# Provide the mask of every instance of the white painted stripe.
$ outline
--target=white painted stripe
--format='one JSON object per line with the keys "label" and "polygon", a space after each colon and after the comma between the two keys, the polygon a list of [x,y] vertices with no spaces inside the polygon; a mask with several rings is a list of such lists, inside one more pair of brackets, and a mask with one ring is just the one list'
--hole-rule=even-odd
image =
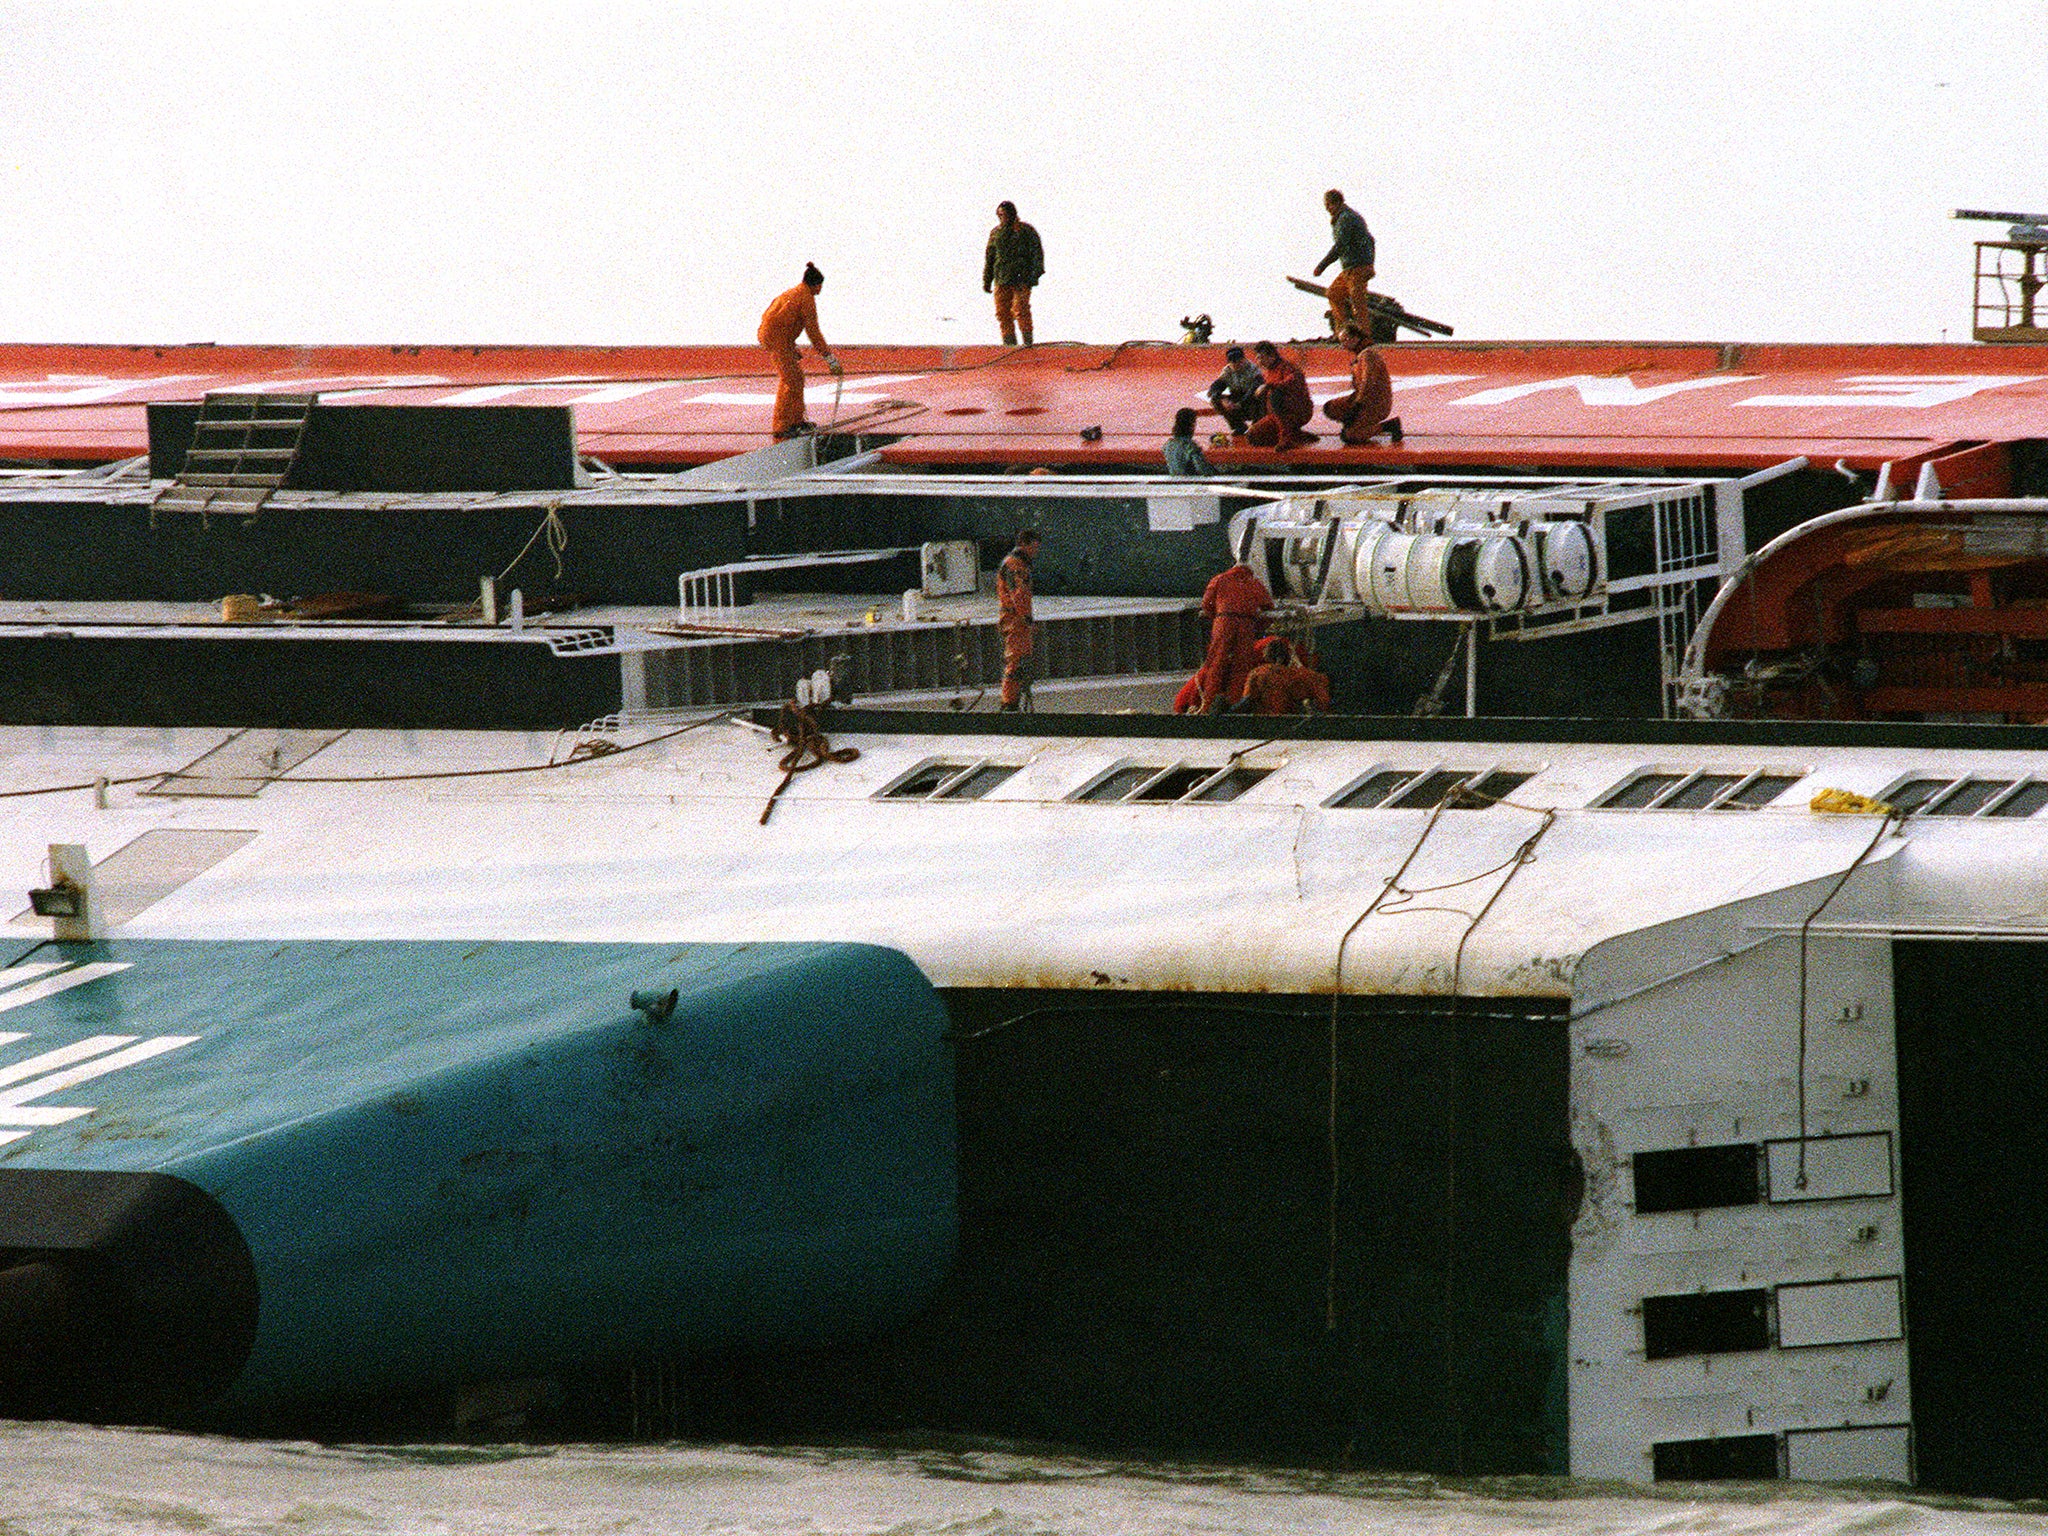
{"label": "white painted stripe", "polygon": [[17,1032],[0,1032],[0,1045],[10,1044],[16,1041],[28,1038],[27,1033]]}
{"label": "white painted stripe", "polygon": [[0,1145],[5,1145],[24,1138],[31,1133],[26,1130],[5,1130],[0,1132]]}
{"label": "white painted stripe", "polygon": [[78,967],[8,991],[0,992],[0,1011],[7,1011],[52,996],[76,986],[131,968],[129,962],[97,962]]}
{"label": "white painted stripe", "polygon": [[0,1094],[0,1126],[32,1127],[58,1124],[93,1112],[92,1107],[27,1105],[25,1099],[65,1089],[198,1041],[199,1037],[172,1035],[151,1038],[117,1052],[11,1088]]}
{"label": "white painted stripe", "polygon": [[0,972],[0,989],[9,988],[16,986],[52,971],[63,969],[71,963],[67,961],[35,962],[10,967]]}
{"label": "white painted stripe", "polygon": [[97,1035],[40,1054],[0,1069],[0,1087],[60,1069],[91,1057],[100,1055],[132,1043],[140,1037],[129,1035]]}

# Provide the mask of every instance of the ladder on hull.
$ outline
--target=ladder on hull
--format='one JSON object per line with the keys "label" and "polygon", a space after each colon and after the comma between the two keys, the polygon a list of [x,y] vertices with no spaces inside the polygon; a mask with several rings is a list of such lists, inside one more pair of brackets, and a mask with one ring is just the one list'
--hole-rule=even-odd
{"label": "ladder on hull", "polygon": [[152,500],[152,523],[159,513],[240,514],[252,519],[276,490],[282,488],[297,460],[316,394],[207,393],[179,475]]}

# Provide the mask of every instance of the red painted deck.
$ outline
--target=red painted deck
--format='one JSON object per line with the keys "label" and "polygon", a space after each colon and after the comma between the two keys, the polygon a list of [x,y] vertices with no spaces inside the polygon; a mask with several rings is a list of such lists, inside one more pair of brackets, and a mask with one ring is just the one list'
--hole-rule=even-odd
{"label": "red painted deck", "polygon": [[[2048,436],[2048,346],[1768,345],[1440,342],[1385,347],[1407,444],[1354,451],[1326,444],[1281,455],[1253,449],[1211,450],[1218,464],[1353,467],[1756,468],[1796,455],[1870,470],[1890,459],[1901,473],[1961,447]],[[0,460],[107,461],[146,450],[145,401],[191,400],[218,389],[320,390],[328,402],[570,404],[584,451],[619,465],[685,467],[764,444],[772,379],[758,348],[36,346],[0,346]],[[1222,348],[1145,344],[1037,348],[850,347],[837,422],[897,436],[889,462],[972,466],[1152,464],[1177,407],[1197,404],[1221,365]],[[1319,400],[1346,389],[1348,358],[1332,344],[1293,348]],[[833,417],[833,380],[817,371],[809,411],[822,427]],[[1100,442],[1083,441],[1082,430],[1100,426]]]}

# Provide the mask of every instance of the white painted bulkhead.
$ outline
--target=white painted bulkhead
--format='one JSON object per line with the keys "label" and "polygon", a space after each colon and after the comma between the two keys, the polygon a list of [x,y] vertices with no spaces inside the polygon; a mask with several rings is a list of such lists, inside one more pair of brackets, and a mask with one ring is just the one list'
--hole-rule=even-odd
{"label": "white painted bulkhead", "polygon": [[[1877,796],[1916,774],[2048,781],[2048,752],[1889,748],[929,735],[845,736],[861,758],[798,776],[762,824],[783,746],[741,724],[718,723],[632,750],[547,769],[568,743],[512,734],[350,731],[250,798],[151,796],[151,783],[221,744],[222,730],[0,729],[0,790],[87,787],[0,800],[0,864],[22,892],[43,882],[51,844],[84,844],[97,865],[151,831],[208,831],[222,855],[127,909],[112,931],[135,938],[659,941],[858,940],[902,948],[938,986],[1310,993],[1348,992],[1571,999],[1573,1140],[1587,1174],[1570,1273],[1570,1439],[1574,1474],[1648,1480],[1656,1444],[1770,1435],[1791,1476],[1910,1476],[1909,1347],[1890,956],[1893,931],[2048,936],[2048,817],[1914,817],[1875,847],[1876,817],[1814,814],[1807,803],[1824,786]],[[1758,1198],[1749,1205],[1637,1213],[1635,1154],[1743,1144],[1766,1148]],[[1766,1336],[1756,1348],[1647,1359],[1644,1300],[1733,1291],[1762,1291]],[[1444,769],[1527,773],[1505,802],[1484,810],[1354,809],[1333,803],[1374,773]],[[1761,770],[1789,786],[1759,810],[1606,809],[1600,804],[1642,774]],[[1231,802],[1085,803],[1073,798],[1118,765],[1227,767],[1270,770]],[[997,764],[1017,771],[979,800],[893,799],[887,790],[931,761]],[[1827,905],[1807,942],[1807,1138],[1807,1189],[1798,1190],[1799,927],[1868,849],[1868,861]],[[14,918],[24,949],[48,926]]]}

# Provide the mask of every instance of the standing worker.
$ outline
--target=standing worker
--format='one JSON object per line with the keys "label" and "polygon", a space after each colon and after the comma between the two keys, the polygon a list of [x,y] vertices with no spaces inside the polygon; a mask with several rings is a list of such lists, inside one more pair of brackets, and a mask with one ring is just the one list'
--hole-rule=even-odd
{"label": "standing worker", "polygon": [[1033,321],[1030,303],[1031,290],[1044,275],[1045,266],[1041,240],[1033,225],[1019,221],[1015,203],[1005,200],[997,206],[998,225],[991,231],[985,253],[983,281],[984,291],[993,293],[996,313],[1004,346],[1015,346],[1020,332],[1023,347],[1033,346]]}
{"label": "standing worker", "polygon": [[1237,562],[1210,580],[1205,589],[1200,610],[1210,621],[1209,643],[1200,676],[1204,713],[1237,703],[1244,697],[1248,679],[1258,660],[1255,648],[1265,622],[1265,613],[1275,605],[1271,592],[1246,563]]}
{"label": "standing worker", "polygon": [[1383,430],[1397,446],[1404,440],[1400,418],[1389,415],[1392,403],[1392,382],[1380,354],[1370,345],[1366,331],[1356,322],[1345,323],[1340,332],[1340,345],[1353,356],[1350,393],[1325,401],[1324,415],[1342,424],[1341,441],[1350,446],[1365,446]]}
{"label": "standing worker", "polygon": [[762,314],[757,336],[758,343],[769,351],[779,376],[772,425],[776,441],[816,431],[804,415],[804,376],[796,339],[805,333],[834,376],[842,375],[843,368],[822,337],[815,299],[825,277],[813,263],[807,263],[800,283],[776,297]]}
{"label": "standing worker", "polygon": [[1334,262],[1342,268],[1325,293],[1331,310],[1333,332],[1340,334],[1346,322],[1360,324],[1370,338],[1371,322],[1368,306],[1367,284],[1375,274],[1376,243],[1361,215],[1347,204],[1342,191],[1332,188],[1324,194],[1324,205],[1330,216],[1334,242],[1332,248],[1313,270],[1318,276]]}
{"label": "standing worker", "polygon": [[1033,591],[1033,566],[1040,542],[1036,529],[1026,528],[1017,535],[1015,546],[999,565],[996,578],[999,603],[998,629],[1002,639],[1004,662],[1000,708],[1003,712],[1019,710],[1034,646]]}

